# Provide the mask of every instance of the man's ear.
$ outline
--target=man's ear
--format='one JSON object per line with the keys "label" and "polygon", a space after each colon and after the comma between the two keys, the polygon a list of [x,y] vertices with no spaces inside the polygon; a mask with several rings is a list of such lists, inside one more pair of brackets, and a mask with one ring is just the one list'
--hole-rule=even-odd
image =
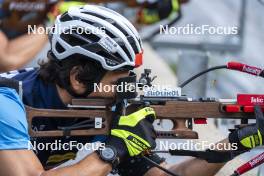
{"label": "man's ear", "polygon": [[79,93],[83,93],[81,92],[85,91],[86,86],[77,79],[78,71],[78,66],[74,66],[76,67],[73,67],[70,73],[70,82],[73,89],[75,91]]}

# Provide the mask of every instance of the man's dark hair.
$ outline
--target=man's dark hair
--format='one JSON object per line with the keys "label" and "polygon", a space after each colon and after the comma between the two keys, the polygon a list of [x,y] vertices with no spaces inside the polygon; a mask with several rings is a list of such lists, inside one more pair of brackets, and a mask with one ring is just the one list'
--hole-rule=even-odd
{"label": "man's dark hair", "polygon": [[62,60],[55,59],[51,52],[48,56],[48,60],[38,64],[40,64],[39,77],[46,83],[54,83],[61,87],[62,88],[66,89],[69,93],[76,97],[81,95],[76,95],[72,90],[70,82],[70,76],[71,72],[73,72],[77,73],[76,76],[76,80],[77,80],[87,86],[87,88],[86,95],[82,95],[82,96],[86,96],[93,91],[93,84],[95,83],[99,83],[107,71],[97,62],[92,59],[89,59],[79,54],[74,55],[70,56],[69,57]]}

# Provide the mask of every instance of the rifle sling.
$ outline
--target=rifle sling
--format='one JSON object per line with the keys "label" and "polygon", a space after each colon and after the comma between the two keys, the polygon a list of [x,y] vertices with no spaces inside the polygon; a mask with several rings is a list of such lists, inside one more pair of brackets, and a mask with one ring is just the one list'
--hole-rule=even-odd
{"label": "rifle sling", "polygon": [[225,151],[217,151],[208,149],[204,151],[200,151],[182,150],[169,150],[168,153],[175,156],[190,156],[195,157],[200,159],[205,160],[209,163],[223,163],[227,162],[231,160],[235,157],[245,152],[246,151],[237,151],[233,150]]}

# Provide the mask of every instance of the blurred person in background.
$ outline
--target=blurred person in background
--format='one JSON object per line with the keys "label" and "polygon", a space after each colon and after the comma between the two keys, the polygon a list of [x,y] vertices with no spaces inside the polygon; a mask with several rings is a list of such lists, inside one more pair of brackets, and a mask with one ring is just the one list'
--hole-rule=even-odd
{"label": "blurred person in background", "polygon": [[46,15],[47,9],[46,3],[43,1],[18,1],[4,0],[0,0],[1,7],[0,10],[0,17],[1,21],[0,26],[0,44],[1,42],[0,51],[0,72],[8,71],[20,68],[30,61],[44,46],[48,40],[47,35],[38,33],[34,34],[28,34],[27,31],[29,25],[37,25],[37,28],[43,27],[44,20]]}
{"label": "blurred person in background", "polygon": [[136,1],[142,5],[138,12],[137,19],[137,23],[142,24],[153,24],[165,19],[169,18],[173,18],[178,15],[178,14],[180,10],[180,5],[184,3],[186,3],[190,0],[161,0],[163,1],[157,0],[138,0]]}
{"label": "blurred person in background", "polygon": [[[48,38],[46,34],[37,32],[35,33],[29,33],[28,27],[36,25],[36,28],[42,28],[48,25],[52,25],[57,15],[58,15],[66,11],[70,6],[77,5],[83,5],[84,3],[80,1],[67,1],[45,0],[36,1],[34,0],[25,1],[17,0],[0,0],[0,44],[1,42],[0,51],[0,72],[3,72],[18,69],[24,66],[32,60],[43,48],[47,42]],[[135,21],[140,24],[152,24],[164,19],[169,18],[179,11],[179,3],[183,3],[188,0],[162,0],[164,1],[156,0],[135,0],[124,2],[131,6],[140,7]],[[93,2],[97,3],[102,2],[111,2],[111,0],[87,0],[87,2]]]}
{"label": "blurred person in background", "polygon": [[[52,1],[45,0],[37,1],[33,0],[27,1],[15,0],[17,1],[9,0],[0,0],[0,44],[1,42],[0,51],[0,72],[3,72],[18,69],[24,66],[34,58],[43,48],[47,42],[48,38],[45,32],[40,32],[44,30],[37,30],[48,26],[52,25],[57,13],[62,13],[66,11],[70,6],[75,5],[82,5],[82,2],[70,2],[63,4]],[[36,29],[33,33],[29,31],[29,27]]]}

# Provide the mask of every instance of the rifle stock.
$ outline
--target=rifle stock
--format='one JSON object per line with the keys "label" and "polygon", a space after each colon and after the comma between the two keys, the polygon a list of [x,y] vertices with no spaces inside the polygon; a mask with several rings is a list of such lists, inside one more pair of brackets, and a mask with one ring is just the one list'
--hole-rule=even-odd
{"label": "rifle stock", "polygon": [[[48,109],[37,109],[26,106],[27,117],[30,128],[34,118],[42,118],[42,117],[55,119],[56,118],[62,118],[67,119],[71,118],[86,119],[90,119],[93,127],[87,128],[59,130],[43,131],[34,131],[31,127],[29,130],[31,137],[48,137],[71,136],[85,136],[104,135],[108,135],[110,129],[110,125],[113,117],[111,109],[111,100],[103,99],[74,99],[69,107],[71,108],[66,110]],[[158,138],[170,138],[193,139],[198,139],[198,133],[187,127],[186,122],[188,119],[213,118],[236,119],[255,119],[253,111],[248,113],[242,112],[225,112],[225,106],[233,104],[228,103],[214,102],[192,102],[188,101],[166,100],[162,100],[159,102],[152,102],[150,105],[156,112],[157,119],[167,119],[172,121],[174,126],[170,131],[157,131]],[[131,104],[140,102],[133,102],[132,100]]]}

